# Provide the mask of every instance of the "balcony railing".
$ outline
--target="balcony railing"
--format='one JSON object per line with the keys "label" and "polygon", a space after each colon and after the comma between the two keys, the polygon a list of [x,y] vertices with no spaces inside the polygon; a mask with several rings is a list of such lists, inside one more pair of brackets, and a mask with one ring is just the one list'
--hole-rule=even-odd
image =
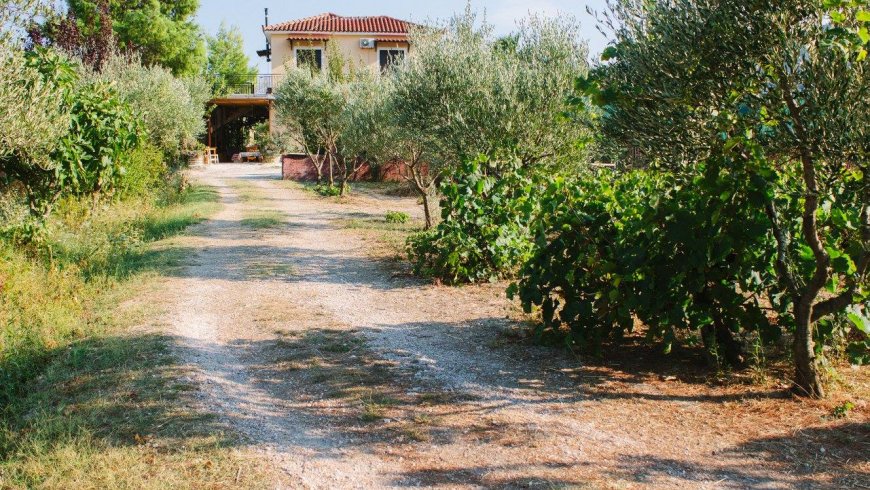
{"label": "balcony railing", "polygon": [[251,75],[253,76],[235,77],[226,78],[221,85],[216,92],[228,95],[239,95],[262,96],[272,95],[274,91],[280,83],[283,77],[280,75]]}

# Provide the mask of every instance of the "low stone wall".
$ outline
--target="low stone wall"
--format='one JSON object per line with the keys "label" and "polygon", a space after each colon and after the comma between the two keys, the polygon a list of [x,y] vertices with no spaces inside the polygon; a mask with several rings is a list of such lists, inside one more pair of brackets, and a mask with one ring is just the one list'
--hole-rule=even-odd
{"label": "low stone wall", "polygon": [[[317,181],[317,173],[313,162],[309,156],[305,154],[287,154],[282,157],[282,178],[285,180],[308,181]],[[365,163],[355,174],[350,177],[349,181],[378,181],[399,182],[404,180],[402,176],[404,168],[404,163],[400,162],[391,162],[381,166],[377,175],[372,171],[372,167]],[[324,167],[324,178],[328,172],[328,169]]]}
{"label": "low stone wall", "polygon": [[282,178],[285,180],[308,181],[315,181],[317,178],[317,172],[312,160],[307,155],[301,154],[291,154],[282,156]]}

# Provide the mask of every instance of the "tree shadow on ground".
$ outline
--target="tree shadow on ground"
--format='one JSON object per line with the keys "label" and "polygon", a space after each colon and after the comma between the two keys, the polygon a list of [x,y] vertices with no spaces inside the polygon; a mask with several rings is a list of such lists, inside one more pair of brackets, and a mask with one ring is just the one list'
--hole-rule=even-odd
{"label": "tree shadow on ground", "polygon": [[42,366],[41,375],[25,384],[19,396],[3,410],[3,424],[7,430],[0,431],[0,446],[5,452],[0,459],[26,457],[29,447],[49,447],[75,440],[98,441],[106,446],[142,446],[157,438],[176,447],[196,448],[204,444],[210,447],[238,445],[240,441],[227,433],[228,427],[211,415],[195,410],[192,395],[196,387],[182,381],[184,373],[169,350],[173,339],[158,335],[126,335],[90,338],[60,348],[30,352],[26,355],[39,359],[21,359],[11,356],[4,359],[0,372],[10,363],[35,362]]}
{"label": "tree shadow on ground", "polygon": [[788,434],[753,439],[717,453],[717,464],[708,466],[676,459],[649,456],[624,458],[614,475],[643,485],[665,477],[682,485],[697,486],[715,481],[722,488],[762,488],[787,486],[791,488],[820,489],[867,488],[870,484],[868,465],[870,461],[870,424],[858,422],[847,422],[840,425],[808,428]]}
{"label": "tree shadow on ground", "polygon": [[[370,346],[372,332],[323,326],[297,331],[280,331],[278,340],[236,342],[226,346],[207,344],[196,347],[202,351],[228,349],[236,353],[237,362],[222,364],[219,376],[238,384],[238,372],[247,372],[247,381],[269,393],[273,400],[259,406],[247,400],[224,400],[231,406],[248,402],[243,410],[225,414],[231,425],[255,423],[280,446],[282,442],[316,449],[311,457],[329,459],[342,458],[345,450],[354,449],[383,457],[385,448],[412,459],[419,449],[463,445],[469,447],[535,447],[540,427],[525,428],[522,422],[494,423],[498,414],[522,405],[541,405],[544,414],[573,406],[613,410],[598,393],[586,393],[576,384],[568,383],[576,392],[567,397],[562,387],[547,383],[534,387],[537,398],[507,396],[497,399],[477,396],[474,391],[448,389],[438,381],[419,376],[415,363],[386,358]],[[613,465],[559,460],[559,451],[538,453],[536,461],[520,464],[466,462],[454,459],[429,466],[423,460],[411,469],[393,474],[394,486],[470,484],[496,488],[513,488],[537,485],[561,486],[583,484],[583,478],[593,474],[592,484],[607,478],[641,485],[674,481],[694,487],[715,483],[724,487],[790,486],[832,488],[866,483],[866,453],[860,452],[869,444],[867,424],[848,423],[832,427],[815,428],[763,438],[755,437],[717,451],[709,465],[672,457],[649,457],[636,453],[626,454]],[[733,411],[730,397],[703,397],[698,400]],[[651,399],[683,403],[679,397]],[[517,383],[507,380],[502,387],[517,388]],[[825,446],[827,453],[820,457],[819,448]],[[337,447],[323,440],[339,441]],[[553,477],[564,470],[565,478]]]}
{"label": "tree shadow on ground", "polygon": [[[503,465],[479,466],[464,466],[460,464],[448,469],[440,468],[425,468],[403,473],[395,478],[392,484],[402,486],[411,486],[406,483],[412,481],[428,487],[437,487],[455,485],[462,485],[483,488],[510,489],[529,488],[584,488],[576,479],[566,477],[561,479],[545,478],[530,476],[504,477],[495,475],[494,472],[521,473],[528,474],[535,471],[546,470],[552,471],[556,470],[570,474],[577,471],[577,465],[556,464],[539,464],[530,463],[507,466]],[[592,466],[591,462],[581,466]]]}
{"label": "tree shadow on ground", "polygon": [[706,363],[701,350],[680,349],[667,356],[640,339],[629,339],[618,347],[610,346],[613,351],[600,358],[576,354],[564,348],[534,342],[528,324],[501,317],[488,317],[459,323],[439,322],[422,322],[375,326],[372,335],[378,336],[380,329],[405,332],[408,352],[398,354],[418,358],[433,357],[432,351],[457,353],[450,362],[436,362],[433,368],[449,371],[461,371],[461,377],[468,381],[466,389],[476,388],[527,391],[562,397],[566,401],[615,399],[640,399],[679,402],[690,401],[720,404],[750,399],[791,398],[787,389],[772,389],[744,384],[724,385],[735,389],[724,389],[721,381]]}

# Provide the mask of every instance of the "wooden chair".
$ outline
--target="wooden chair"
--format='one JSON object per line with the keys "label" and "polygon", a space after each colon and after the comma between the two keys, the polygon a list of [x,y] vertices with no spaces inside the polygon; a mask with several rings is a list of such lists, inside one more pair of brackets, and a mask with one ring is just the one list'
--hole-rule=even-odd
{"label": "wooden chair", "polygon": [[206,147],[205,152],[205,164],[215,164],[219,163],[219,157],[217,153],[217,149],[213,147]]}

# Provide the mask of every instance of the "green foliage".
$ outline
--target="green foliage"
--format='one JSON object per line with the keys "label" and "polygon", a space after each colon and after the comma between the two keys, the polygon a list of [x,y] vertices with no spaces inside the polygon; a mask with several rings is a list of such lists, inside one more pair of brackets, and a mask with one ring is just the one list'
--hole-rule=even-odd
{"label": "green foliage", "polygon": [[581,142],[586,139],[587,130],[579,121],[563,117],[568,108],[566,101],[573,89],[574,79],[587,71],[586,46],[578,40],[578,28],[573,18],[545,19],[534,17],[525,20],[510,41],[511,49],[506,49],[503,42],[493,39],[491,26],[478,23],[476,15],[469,9],[462,15],[455,16],[443,29],[421,30],[413,34],[413,54],[391,74],[393,87],[388,115],[401,136],[417,142],[432,173],[457,169],[465,162],[482,154],[505,160],[516,158],[526,166],[548,166],[550,171],[565,171],[583,157]]}
{"label": "green foliage", "polygon": [[523,170],[521,163],[516,161],[498,165],[485,157],[479,157],[462,165],[453,180],[442,185],[442,220],[433,230],[422,232],[409,238],[408,249],[416,273],[437,278],[450,284],[470,282],[492,281],[511,276],[528,257],[532,247],[530,224],[538,216],[539,206],[537,199],[541,186]]}
{"label": "green foliage", "polygon": [[120,179],[130,154],[138,146],[140,127],[129,108],[121,102],[110,85],[98,82],[84,84],[78,88],[70,107],[72,124],[69,134],[61,140],[60,146],[51,157],[61,165],[55,170],[59,176],[60,184],[67,187],[72,194],[80,195],[104,192],[109,192]]}
{"label": "green foliage", "polygon": [[[206,57],[205,42],[200,29],[194,18],[199,6],[199,0],[150,0],[132,3],[124,0],[109,0],[109,8],[116,40],[120,49],[131,48],[141,55],[143,63],[147,66],[156,64],[168,68],[176,75],[194,76],[201,73],[205,65]],[[79,30],[86,35],[100,32],[99,0],[68,0],[69,9],[78,20]]]}
{"label": "green foliage", "polygon": [[274,128],[267,120],[251,127],[251,137],[249,144],[257,146],[266,161],[274,159],[274,157],[294,151],[298,151],[298,147],[292,136],[287,131],[282,128]]}
{"label": "green foliage", "polygon": [[299,144],[314,161],[319,180],[321,180],[326,156],[336,153],[336,145],[343,129],[342,114],[346,100],[339,86],[324,73],[314,73],[308,70],[291,69],[276,92],[275,109],[279,119],[296,137]]}
{"label": "green foliage", "polygon": [[410,217],[407,213],[396,211],[388,211],[385,215],[385,220],[387,223],[402,224],[409,222]]}
{"label": "green foliage", "polygon": [[849,401],[846,401],[834,408],[833,412],[832,414],[834,418],[844,418],[848,416],[852,411],[855,407],[853,403]]}
{"label": "green foliage", "polygon": [[689,181],[671,173],[640,171],[617,175],[606,173],[569,183],[556,179],[544,195],[533,258],[525,264],[520,280],[510,291],[519,296],[527,311],[540,306],[544,328],[559,331],[567,327],[567,342],[595,351],[606,338],[618,338],[633,329],[635,317],[647,325],[649,338],[663,340],[667,352],[679,335],[701,337],[716,359],[738,365],[744,361],[737,337],[756,332],[764,342],[774,340],[791,327],[784,307],[788,303],[775,297],[772,305],[783,314],[775,325],[765,314],[764,290],[776,281],[765,215],[749,205],[764,189],[753,189],[739,171],[707,163],[701,174]]}
{"label": "green foliage", "polygon": [[216,35],[207,39],[208,47],[208,54],[206,70],[206,74],[212,84],[214,93],[225,93],[230,86],[252,81],[249,79],[257,74],[256,67],[251,65],[250,61],[244,49],[244,41],[241,32],[237,26],[228,27],[223,21]]}
{"label": "green foliage", "polygon": [[130,153],[117,185],[120,198],[136,197],[143,196],[157,188],[164,183],[169,170],[165,162],[163,153],[151,143],[147,142]]}
{"label": "green foliage", "polygon": [[151,143],[161,151],[169,163],[177,163],[182,151],[192,149],[205,129],[205,114],[207,101],[211,98],[211,93],[206,81],[201,78],[177,78],[166,68],[145,65],[136,57],[129,57],[114,54],[107,59],[99,73],[89,73],[89,79],[113,83],[120,99],[129,106],[142,123],[142,127]]}
{"label": "green foliage", "polygon": [[326,197],[336,197],[340,196],[342,191],[339,187],[333,185],[325,184],[317,184],[311,188],[314,192],[321,196]]}
{"label": "green foliage", "polygon": [[[707,260],[718,259],[718,247],[729,252],[724,261],[712,261],[720,270],[713,277],[713,298],[708,321],[733,334],[756,327],[764,337],[766,322],[744,304],[772,304],[777,327],[793,335],[796,386],[803,394],[823,395],[817,360],[838,335],[842,317],[850,305],[866,309],[868,267],[870,263],[870,199],[866,182],[870,102],[863,50],[870,38],[862,39],[861,2],[795,2],[787,4],[716,1],[654,3],[629,0],[612,3],[616,42],[602,57],[608,62],[598,67],[590,77],[578,81],[579,103],[593,103],[609,153],[627,166],[649,166],[676,179],[669,193],[681,200],[662,209],[685,220],[686,233],[699,242],[693,249],[708,250]],[[656,291],[659,298],[683,297],[681,284],[662,284]],[[666,221],[641,222],[645,236],[660,234]],[[731,203],[733,209],[712,205],[718,200]],[[722,216],[740,216],[740,221],[721,228],[731,220]],[[664,235],[667,246],[683,242]],[[685,308],[667,322],[674,324]],[[675,275],[683,264],[672,263]],[[635,290],[625,300],[635,299]]]}

